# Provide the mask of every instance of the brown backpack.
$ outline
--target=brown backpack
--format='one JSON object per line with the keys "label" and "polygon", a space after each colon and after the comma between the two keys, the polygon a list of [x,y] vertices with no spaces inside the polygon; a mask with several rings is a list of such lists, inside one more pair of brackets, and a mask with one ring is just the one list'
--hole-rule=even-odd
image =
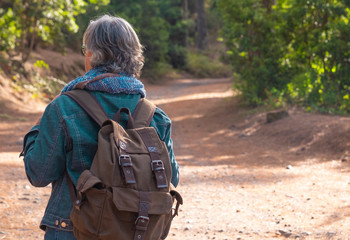
{"label": "brown backpack", "polygon": [[[74,99],[101,127],[98,136],[98,149],[94,157],[90,170],[85,170],[78,179],[75,195],[73,184],[68,176],[69,187],[73,205],[70,217],[73,223],[73,230],[75,237],[79,240],[156,240],[163,239],[167,237],[172,219],[177,215],[179,206],[182,202],[182,198],[171,183],[172,169],[168,152],[165,143],[161,141],[155,129],[149,126],[155,110],[155,106],[147,100],[142,98],[136,107],[132,117],[129,109],[121,108],[116,114],[113,120],[109,119],[98,102],[89,92],[82,90],[75,90],[64,93]],[[129,116],[127,129],[123,128],[119,123],[121,112],[126,112]],[[176,199],[176,206],[173,208]]]}

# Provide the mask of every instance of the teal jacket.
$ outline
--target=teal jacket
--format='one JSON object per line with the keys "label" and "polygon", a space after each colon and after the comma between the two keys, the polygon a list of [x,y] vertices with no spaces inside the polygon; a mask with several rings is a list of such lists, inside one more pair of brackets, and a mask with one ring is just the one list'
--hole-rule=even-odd
{"label": "teal jacket", "polygon": [[[44,230],[48,227],[68,231],[72,231],[72,224],[69,217],[72,206],[65,174],[65,169],[75,185],[81,173],[86,169],[90,168],[94,155],[97,149],[97,139],[99,127],[76,102],[66,95],[61,95],[48,105],[42,117],[39,125],[35,125],[25,136],[23,150],[25,169],[28,178],[32,185],[40,188],[52,183],[52,192],[40,226]],[[161,109],[157,108],[150,126],[154,127],[157,131],[160,138],[166,143],[170,156],[172,167],[172,183],[177,186],[179,179],[179,175],[178,166],[175,159],[173,151],[173,145],[171,137],[171,121]],[[111,94],[94,91],[92,93],[100,103],[110,118],[112,118],[119,108],[124,107],[128,108],[133,112],[141,96],[137,94]],[[121,123],[125,128],[126,124],[126,119],[121,118]]]}

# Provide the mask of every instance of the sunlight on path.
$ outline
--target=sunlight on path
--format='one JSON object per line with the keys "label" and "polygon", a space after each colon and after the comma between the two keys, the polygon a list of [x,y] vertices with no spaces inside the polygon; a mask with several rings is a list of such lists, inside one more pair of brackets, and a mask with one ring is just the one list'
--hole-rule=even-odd
{"label": "sunlight on path", "polygon": [[13,164],[23,166],[23,159],[21,158],[19,158],[19,152],[0,152],[0,164]]}
{"label": "sunlight on path", "polygon": [[217,98],[224,98],[231,97],[235,95],[235,92],[231,89],[228,90],[220,93],[216,92],[210,93],[201,93],[188,95],[177,97],[172,98],[168,98],[158,99],[152,100],[153,103],[157,105],[169,103],[173,103],[175,102],[192,100],[207,99],[212,98],[210,99]]}

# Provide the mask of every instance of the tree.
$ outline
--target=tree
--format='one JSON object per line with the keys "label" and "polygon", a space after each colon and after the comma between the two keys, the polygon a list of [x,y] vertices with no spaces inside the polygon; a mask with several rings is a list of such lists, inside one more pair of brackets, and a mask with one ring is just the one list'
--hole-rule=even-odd
{"label": "tree", "polygon": [[254,0],[218,0],[218,6],[222,14],[224,23],[223,34],[226,39],[232,65],[234,70],[240,76],[236,80],[235,84],[237,88],[241,90],[244,97],[250,104],[258,104],[267,97],[268,91],[274,88],[280,90],[284,88],[288,80],[283,74],[284,68],[279,64],[286,50],[286,45],[284,41],[280,36],[280,29],[278,26],[283,25],[283,19],[279,13],[271,10],[272,1],[262,0],[258,1]]}
{"label": "tree", "polygon": [[184,67],[187,63],[187,48],[186,50],[187,43],[188,25],[188,21],[183,17],[186,17],[183,11],[183,5],[180,0],[174,0],[170,1],[160,1],[159,5],[161,17],[166,21],[167,25],[167,30],[169,33],[168,48],[168,52],[167,54],[169,63],[175,68],[180,68]]}
{"label": "tree", "polygon": [[[189,18],[188,1],[189,0],[182,0],[182,8],[184,22],[185,21],[187,22]],[[188,27],[186,27],[185,37],[184,42],[185,40],[185,45],[187,48],[188,44]]]}
{"label": "tree", "polygon": [[350,2],[346,0],[317,0],[313,1],[303,0],[218,0],[218,4],[224,23],[223,34],[229,49],[230,59],[235,72],[240,76],[235,79],[235,85],[241,90],[244,97],[249,103],[258,104],[262,102],[273,95],[307,106],[311,106],[325,112],[350,112],[350,53],[349,49],[350,35],[349,19],[350,15]]}
{"label": "tree", "polygon": [[349,46],[350,38],[350,28],[348,24],[350,15],[350,2],[346,0],[320,0],[316,1],[298,0],[291,0],[279,3],[278,8],[284,10],[287,26],[284,35],[288,37],[290,45],[289,51],[286,57],[295,69],[295,73],[292,77],[292,81],[288,86],[288,93],[294,98],[303,104],[316,106],[324,111],[334,111],[338,109],[342,111],[350,111],[349,97],[350,93],[350,64],[349,60],[350,56]]}
{"label": "tree", "polygon": [[207,40],[207,34],[206,23],[204,3],[205,3],[204,0],[196,0],[196,9],[197,17],[196,21],[197,25],[197,45],[198,49],[202,50],[206,48],[208,43]]}
{"label": "tree", "polygon": [[[84,0],[58,0],[54,1],[48,0],[14,0],[11,6],[1,10],[0,22],[1,42],[2,48],[8,50],[14,50],[16,54],[21,54],[22,62],[27,61],[38,39],[39,39],[50,44],[55,44],[61,51],[65,46],[65,31],[72,32],[77,32],[78,28],[74,18],[79,14],[83,12],[87,4]],[[97,1],[90,0],[90,2],[95,2]],[[104,3],[109,3],[105,0]]]}
{"label": "tree", "polygon": [[141,42],[145,48],[145,55],[146,59],[145,64],[145,68],[157,68],[160,63],[171,63],[175,68],[179,68],[186,64],[186,24],[183,20],[181,0],[164,0],[160,1],[152,0],[111,0],[111,2],[105,9],[101,9],[101,12],[106,12],[108,9],[109,14],[117,15],[124,18],[132,24],[139,36]]}

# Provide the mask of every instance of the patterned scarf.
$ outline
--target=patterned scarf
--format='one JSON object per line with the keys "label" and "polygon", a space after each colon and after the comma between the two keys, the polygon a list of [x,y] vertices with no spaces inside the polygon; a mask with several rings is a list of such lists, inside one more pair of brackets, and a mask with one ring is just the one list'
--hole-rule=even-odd
{"label": "patterned scarf", "polygon": [[112,76],[108,76],[100,79],[96,81],[87,82],[101,75],[108,73],[104,69],[100,67],[96,67],[87,72],[84,76],[81,76],[75,79],[70,82],[62,89],[61,94],[68,91],[73,90],[77,84],[86,81],[84,88],[85,90],[96,91],[100,91],[109,93],[114,94],[120,93],[133,94],[140,94],[143,99],[146,95],[146,92],[144,86],[141,81],[140,81],[134,77],[123,74],[116,75]]}

